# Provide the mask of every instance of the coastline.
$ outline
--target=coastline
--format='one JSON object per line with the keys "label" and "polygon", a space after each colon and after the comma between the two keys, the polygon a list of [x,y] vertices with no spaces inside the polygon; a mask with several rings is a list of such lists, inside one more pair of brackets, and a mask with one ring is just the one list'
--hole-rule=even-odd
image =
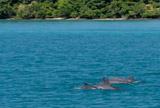
{"label": "coastline", "polygon": [[56,20],[54,21],[59,20],[89,20],[102,21],[115,21],[128,20],[160,20],[160,18],[154,18],[156,19],[150,18],[140,18],[134,19],[120,18],[97,18],[93,19],[81,18],[52,18],[38,19],[20,19],[11,18],[7,19],[0,19],[1,20],[47,20],[45,21],[49,20],[47,21],[52,20],[50,21],[54,20],[52,21]]}

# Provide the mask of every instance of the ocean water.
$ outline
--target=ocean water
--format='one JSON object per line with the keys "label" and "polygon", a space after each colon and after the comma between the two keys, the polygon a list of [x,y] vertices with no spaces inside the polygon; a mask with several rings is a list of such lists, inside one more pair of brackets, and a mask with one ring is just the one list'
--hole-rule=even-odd
{"label": "ocean water", "polygon": [[[89,20],[77,21],[13,21],[0,20],[0,108],[102,108],[160,108],[160,20],[132,21],[91,21]],[[140,81],[144,83],[141,83],[113,85],[121,89],[120,91],[104,90],[76,90],[75,87],[82,86],[84,81],[92,85],[102,81],[102,77],[104,76],[108,78],[115,77],[131,77],[129,76],[134,75],[136,81]]]}

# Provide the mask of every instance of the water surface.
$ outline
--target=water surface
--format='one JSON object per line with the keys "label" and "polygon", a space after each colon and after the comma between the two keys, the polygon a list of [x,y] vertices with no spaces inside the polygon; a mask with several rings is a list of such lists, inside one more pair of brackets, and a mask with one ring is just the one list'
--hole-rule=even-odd
{"label": "water surface", "polygon": [[[107,108],[111,107],[114,108],[160,108],[160,79],[160,21],[154,21],[150,20],[144,21],[9,21],[1,20],[0,23],[0,107],[3,108],[75,108],[98,108],[102,107]],[[90,90],[76,90],[72,88],[83,85],[83,81],[91,84],[95,84],[101,81],[103,76],[105,76],[109,78],[118,76],[123,77],[130,77],[130,75],[135,75],[135,80],[145,82],[142,84],[114,85],[125,91]]]}

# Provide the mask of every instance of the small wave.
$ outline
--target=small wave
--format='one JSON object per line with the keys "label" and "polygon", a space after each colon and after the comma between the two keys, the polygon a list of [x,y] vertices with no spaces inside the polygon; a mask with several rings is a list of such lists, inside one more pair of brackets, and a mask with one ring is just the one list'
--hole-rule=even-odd
{"label": "small wave", "polygon": [[132,83],[141,83],[141,81],[135,81]]}
{"label": "small wave", "polygon": [[160,75],[160,72],[150,72],[152,73],[148,73],[146,74],[153,75]]}
{"label": "small wave", "polygon": [[132,83],[136,84],[140,84],[138,83],[144,84],[144,82],[140,81],[135,81]]}
{"label": "small wave", "polygon": [[154,99],[156,100],[160,100],[160,98],[158,99]]}

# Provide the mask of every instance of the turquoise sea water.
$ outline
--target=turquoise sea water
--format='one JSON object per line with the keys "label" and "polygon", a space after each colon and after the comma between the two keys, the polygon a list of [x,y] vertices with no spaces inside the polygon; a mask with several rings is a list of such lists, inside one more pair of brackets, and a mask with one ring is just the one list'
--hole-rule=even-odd
{"label": "turquoise sea water", "polygon": [[[0,23],[0,108],[101,108],[99,107],[108,108],[160,108],[160,21],[153,21],[149,20],[145,21],[5,21],[1,20]],[[109,78],[118,76],[121,77],[130,77],[130,75],[134,75],[136,81],[140,81],[144,82],[140,84],[116,85],[115,86],[123,90],[118,91],[98,90],[77,90],[72,88],[83,85],[83,81],[91,84],[95,84],[102,81],[102,77],[105,76]]]}

